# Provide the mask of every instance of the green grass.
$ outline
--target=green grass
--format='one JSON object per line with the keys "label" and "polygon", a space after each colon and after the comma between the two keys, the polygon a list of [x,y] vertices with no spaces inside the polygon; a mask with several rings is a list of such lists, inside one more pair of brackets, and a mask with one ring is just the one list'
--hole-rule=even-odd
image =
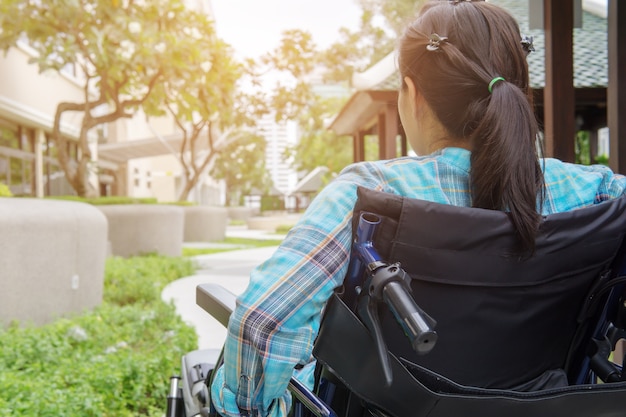
{"label": "green grass", "polygon": [[240,238],[228,237],[221,241],[216,243],[225,245],[224,247],[204,248],[197,248],[183,247],[183,256],[188,257],[200,255],[219,253],[229,251],[243,249],[248,249],[273,246],[278,246],[282,241],[282,239],[260,239]]}

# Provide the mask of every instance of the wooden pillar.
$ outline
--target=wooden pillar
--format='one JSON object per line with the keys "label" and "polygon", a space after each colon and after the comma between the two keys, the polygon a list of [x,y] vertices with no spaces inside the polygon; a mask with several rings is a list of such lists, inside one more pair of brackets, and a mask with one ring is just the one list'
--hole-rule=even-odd
{"label": "wooden pillar", "polygon": [[566,1],[544,0],[545,47],[545,77],[544,100],[544,127],[546,156],[550,156],[570,162],[575,160],[575,98],[573,82],[573,34],[574,4],[572,0]]}
{"label": "wooden pillar", "polygon": [[609,128],[610,142],[610,151],[609,164],[615,172],[626,173],[626,3],[622,0],[608,0],[608,66],[609,78],[607,92],[607,123]]}
{"label": "wooden pillar", "polygon": [[35,132],[34,146],[35,160],[35,170],[34,174],[35,180],[35,196],[38,198],[43,198],[45,194],[44,191],[44,172],[43,149],[46,144],[45,132],[38,128]]}
{"label": "wooden pillar", "polygon": [[399,129],[398,128],[398,113],[397,106],[393,103],[387,103],[381,112],[379,113],[378,122],[379,152],[379,159],[389,159],[397,157],[397,138]]}
{"label": "wooden pillar", "polygon": [[592,128],[589,131],[589,148],[590,160],[592,164],[595,163],[595,159],[598,155],[598,129],[596,125],[594,124]]}
{"label": "wooden pillar", "polygon": [[400,135],[401,156],[407,156],[408,154],[409,147],[407,141],[406,133],[401,122],[398,112],[397,120],[398,132],[399,137]]}
{"label": "wooden pillar", "polygon": [[357,131],[353,136],[353,162],[360,162],[365,160],[365,131]]}

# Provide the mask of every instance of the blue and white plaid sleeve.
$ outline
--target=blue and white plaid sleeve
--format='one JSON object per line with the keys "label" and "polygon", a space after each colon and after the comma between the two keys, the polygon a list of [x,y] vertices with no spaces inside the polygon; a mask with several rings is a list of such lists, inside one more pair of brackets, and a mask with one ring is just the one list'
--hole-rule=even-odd
{"label": "blue and white plaid sleeve", "polygon": [[286,415],[291,405],[290,395],[285,391],[296,366],[311,363],[313,343],[319,328],[321,312],[333,290],[342,283],[347,270],[351,245],[351,227],[352,209],[355,203],[357,184],[375,185],[359,174],[360,181],[354,181],[351,175],[340,177],[325,188],[314,200],[298,223],[289,233],[272,257],[251,272],[249,287],[237,300],[237,307],[230,319],[224,354],[224,367],[218,371],[211,389],[216,408],[223,416],[240,416],[240,411],[247,410],[262,416],[282,417]]}

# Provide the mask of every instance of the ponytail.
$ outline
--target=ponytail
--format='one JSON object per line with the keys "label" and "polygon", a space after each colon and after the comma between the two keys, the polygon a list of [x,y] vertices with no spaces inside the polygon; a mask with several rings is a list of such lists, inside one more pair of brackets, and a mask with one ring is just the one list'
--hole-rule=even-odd
{"label": "ponytail", "polygon": [[432,2],[425,6],[416,21],[408,27],[399,44],[399,67],[402,78],[409,76],[439,120],[452,137],[468,141],[472,151],[471,160],[470,183],[473,207],[507,211],[519,238],[520,253],[531,254],[535,251],[535,238],[541,220],[540,209],[542,205],[544,180],[537,151],[538,124],[534,116],[526,57],[529,46],[522,37],[515,19],[502,8],[486,2]]}
{"label": "ponytail", "polygon": [[472,206],[482,208],[508,211],[519,238],[522,251],[532,253],[535,247],[535,238],[541,219],[537,206],[541,207],[543,199],[543,176],[536,151],[537,123],[527,98],[518,87],[505,81],[500,81],[494,87],[482,118],[471,137],[471,178]]}

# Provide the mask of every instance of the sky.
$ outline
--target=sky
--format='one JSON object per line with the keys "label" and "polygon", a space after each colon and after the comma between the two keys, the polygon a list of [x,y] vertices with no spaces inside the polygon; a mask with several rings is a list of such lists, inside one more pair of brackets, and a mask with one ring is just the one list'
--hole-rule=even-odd
{"label": "sky", "polygon": [[339,28],[343,26],[353,29],[357,29],[360,16],[360,8],[355,0],[211,0],[218,36],[228,43],[233,46],[238,56],[255,58],[273,49],[278,46],[282,31],[296,28],[309,31],[312,35],[314,41],[319,47],[323,48],[331,44],[337,37]]}

